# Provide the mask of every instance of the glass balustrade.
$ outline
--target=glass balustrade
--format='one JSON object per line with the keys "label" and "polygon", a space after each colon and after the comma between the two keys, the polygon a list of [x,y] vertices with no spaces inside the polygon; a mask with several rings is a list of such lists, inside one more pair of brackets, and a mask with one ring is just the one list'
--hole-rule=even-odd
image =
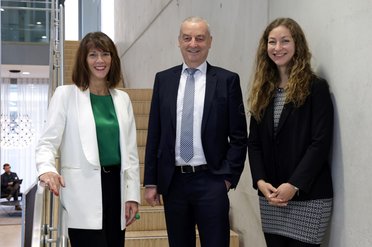
{"label": "glass balustrade", "polygon": [[1,0],[1,5],[0,9],[1,15],[1,38],[3,42],[20,42],[43,43],[49,43],[50,33],[50,23],[51,5],[51,1],[42,1],[22,0],[18,1],[10,0]]}

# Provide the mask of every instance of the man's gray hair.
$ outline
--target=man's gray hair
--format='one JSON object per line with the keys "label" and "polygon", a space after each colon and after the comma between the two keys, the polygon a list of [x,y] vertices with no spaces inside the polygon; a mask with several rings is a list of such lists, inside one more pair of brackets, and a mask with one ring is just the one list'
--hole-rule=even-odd
{"label": "man's gray hair", "polygon": [[203,18],[198,16],[190,16],[183,20],[183,22],[181,24],[180,30],[181,29],[183,24],[186,22],[190,22],[194,23],[203,22],[206,24],[208,33],[209,33],[210,36],[211,34],[210,27],[208,22]]}

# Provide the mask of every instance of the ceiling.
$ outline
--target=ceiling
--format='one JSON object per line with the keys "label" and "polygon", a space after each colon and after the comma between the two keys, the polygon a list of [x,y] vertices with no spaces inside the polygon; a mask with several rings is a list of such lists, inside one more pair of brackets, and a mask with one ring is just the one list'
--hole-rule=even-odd
{"label": "ceiling", "polygon": [[[49,66],[29,65],[17,65],[5,64],[1,64],[0,67],[1,68],[0,77],[5,78],[49,78]],[[21,71],[17,73],[13,73],[9,71],[11,70],[17,70]]]}

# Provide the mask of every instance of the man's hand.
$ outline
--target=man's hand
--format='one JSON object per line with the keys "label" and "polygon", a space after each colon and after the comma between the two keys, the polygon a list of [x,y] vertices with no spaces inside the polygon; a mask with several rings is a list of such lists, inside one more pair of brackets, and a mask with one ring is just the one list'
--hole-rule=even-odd
{"label": "man's hand", "polygon": [[145,198],[149,205],[153,206],[160,205],[160,196],[157,192],[157,188],[155,187],[149,187],[145,188]]}
{"label": "man's hand", "polygon": [[225,183],[227,191],[229,191],[231,186],[231,183],[229,181],[225,180]]}
{"label": "man's hand", "polygon": [[52,172],[47,172],[39,176],[39,180],[45,184],[54,195],[58,196],[59,194],[60,186],[65,187],[64,181],[62,176],[56,173]]}

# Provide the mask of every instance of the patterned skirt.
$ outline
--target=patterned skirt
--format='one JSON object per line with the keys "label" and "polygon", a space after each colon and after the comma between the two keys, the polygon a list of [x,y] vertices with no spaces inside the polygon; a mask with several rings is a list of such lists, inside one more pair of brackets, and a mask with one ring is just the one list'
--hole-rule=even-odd
{"label": "patterned skirt", "polygon": [[269,205],[265,197],[259,196],[262,226],[264,233],[274,234],[283,236],[298,240],[306,243],[315,244],[321,244],[323,238],[327,229],[331,215],[333,200],[332,198],[327,199],[323,199],[303,201],[290,201],[286,207],[280,207]]}

